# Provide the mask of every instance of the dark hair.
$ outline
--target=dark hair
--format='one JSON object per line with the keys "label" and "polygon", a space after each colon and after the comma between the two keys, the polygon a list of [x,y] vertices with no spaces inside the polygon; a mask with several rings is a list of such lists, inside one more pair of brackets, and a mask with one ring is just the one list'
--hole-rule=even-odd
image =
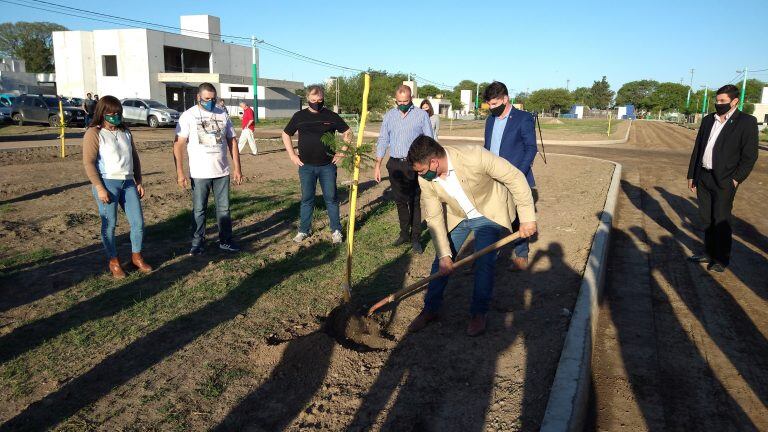
{"label": "dark hair", "polygon": [[494,81],[485,88],[483,95],[483,99],[486,103],[492,99],[494,99],[509,95],[507,87],[502,82]]}
{"label": "dark hair", "polygon": [[415,163],[426,164],[431,158],[443,158],[446,154],[445,149],[435,140],[433,138],[426,135],[419,135],[413,142],[410,147],[407,157],[408,162],[412,167]]}
{"label": "dark hair", "polygon": [[426,110],[428,113],[429,117],[431,117],[435,114],[434,113],[433,107],[431,103],[428,99],[425,99],[420,103],[420,107],[426,104],[428,107],[428,109]]}
{"label": "dark hair", "polygon": [[215,93],[213,94],[217,94],[217,90],[216,89],[211,83],[206,82],[202,83],[198,86],[198,93],[202,93],[204,91],[209,91]]}
{"label": "dark hair", "polygon": [[318,93],[324,98],[325,94],[325,90],[323,86],[316,84],[307,87],[305,95],[307,96]]}
{"label": "dark hair", "polygon": [[737,86],[730,84],[726,84],[728,85],[723,86],[717,90],[716,95],[725,94],[727,94],[731,100],[733,100],[740,97],[740,91]]}
{"label": "dark hair", "polygon": [[[105,121],[104,117],[106,113],[119,113],[122,117],[123,108],[119,100],[115,96],[107,95],[100,98],[96,104],[94,109],[93,116],[90,127],[101,127]],[[125,128],[122,122],[117,128],[124,130]]]}
{"label": "dark hair", "polygon": [[89,97],[93,96],[92,95],[92,93],[88,92],[86,95]]}

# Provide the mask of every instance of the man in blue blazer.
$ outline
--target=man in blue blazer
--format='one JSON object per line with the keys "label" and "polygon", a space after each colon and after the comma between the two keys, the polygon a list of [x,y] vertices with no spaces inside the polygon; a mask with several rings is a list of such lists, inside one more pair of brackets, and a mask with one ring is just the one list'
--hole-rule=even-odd
{"label": "man in blue blazer", "polygon": [[[534,194],[534,198],[537,197],[532,169],[532,165],[537,152],[537,148],[533,116],[528,112],[516,109],[511,104],[507,88],[503,83],[495,81],[485,89],[483,97],[484,101],[489,104],[491,115],[487,118],[485,128],[485,148],[496,155],[505,159],[521,171],[525,176]],[[510,269],[514,271],[522,271],[527,269],[528,263],[528,239],[526,238],[513,243],[514,253],[513,262]],[[520,221],[516,220],[513,224],[513,229],[518,230]]]}

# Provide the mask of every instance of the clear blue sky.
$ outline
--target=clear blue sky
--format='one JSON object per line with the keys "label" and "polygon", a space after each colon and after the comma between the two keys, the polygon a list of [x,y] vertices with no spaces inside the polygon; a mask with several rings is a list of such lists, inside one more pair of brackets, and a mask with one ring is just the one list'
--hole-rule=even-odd
{"label": "clear blue sky", "polygon": [[[280,1],[218,2],[163,0],[133,0],[126,2],[68,1],[68,6],[178,27],[181,14],[209,14],[221,17],[223,34],[255,36],[281,47],[330,62],[361,69],[371,68],[413,73],[450,86],[465,78],[480,81],[500,80],[516,91],[546,87],[564,87],[570,78],[570,89],[588,85],[606,75],[614,91],[625,82],[644,78],[689,83],[689,69],[694,67],[694,89],[705,83],[712,88],[731,81],[742,67],[768,69],[768,0],[698,1],[554,1],[501,2],[491,8],[492,2],[461,1],[423,2]],[[329,76],[351,73],[305,63],[261,49],[261,76],[272,78],[301,80],[307,84],[319,82]],[[51,21],[79,30],[126,27],[0,3],[2,21]],[[12,0],[48,8],[53,8],[30,0]],[[768,81],[768,71],[753,76]]]}

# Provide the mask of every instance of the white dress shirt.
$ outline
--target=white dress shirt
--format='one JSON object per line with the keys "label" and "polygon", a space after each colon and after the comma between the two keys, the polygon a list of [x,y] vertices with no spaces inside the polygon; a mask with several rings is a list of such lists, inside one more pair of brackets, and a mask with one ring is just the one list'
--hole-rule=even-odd
{"label": "white dress shirt", "polygon": [[473,205],[462,188],[458,177],[455,172],[449,157],[447,157],[448,172],[445,177],[446,178],[437,177],[433,180],[442,186],[446,193],[457,201],[460,206],[465,213],[468,219],[473,219],[483,217],[483,216]]}
{"label": "white dress shirt", "polygon": [[733,107],[726,115],[724,120],[721,121],[721,117],[716,114],[714,123],[711,130],[704,153],[702,160],[702,166],[709,170],[713,169],[713,150],[718,137],[724,126],[730,118],[735,110]]}

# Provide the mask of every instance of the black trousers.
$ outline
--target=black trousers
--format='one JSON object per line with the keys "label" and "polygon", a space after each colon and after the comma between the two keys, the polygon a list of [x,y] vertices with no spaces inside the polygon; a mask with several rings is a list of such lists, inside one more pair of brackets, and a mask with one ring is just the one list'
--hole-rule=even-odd
{"label": "black trousers", "polygon": [[418,182],[418,175],[412,168],[407,161],[402,159],[390,158],[386,165],[388,171],[393,197],[397,207],[400,229],[400,235],[409,236],[414,240],[419,239],[421,231],[420,188]]}
{"label": "black trousers", "polygon": [[706,254],[712,259],[725,266],[729,264],[732,242],[731,214],[736,188],[730,179],[724,184],[718,186],[711,171],[702,169],[700,177],[696,185],[699,211],[705,230],[704,241]]}

